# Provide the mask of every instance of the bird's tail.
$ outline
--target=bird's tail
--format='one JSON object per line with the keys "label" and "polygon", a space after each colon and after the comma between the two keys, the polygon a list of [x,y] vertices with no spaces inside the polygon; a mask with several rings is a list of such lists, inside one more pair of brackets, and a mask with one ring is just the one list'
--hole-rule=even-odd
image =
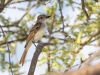
{"label": "bird's tail", "polygon": [[26,56],[26,55],[28,51],[28,50],[32,44],[32,42],[31,42],[26,45],[28,46],[26,46],[21,58],[19,63],[23,65],[21,66],[23,66]]}

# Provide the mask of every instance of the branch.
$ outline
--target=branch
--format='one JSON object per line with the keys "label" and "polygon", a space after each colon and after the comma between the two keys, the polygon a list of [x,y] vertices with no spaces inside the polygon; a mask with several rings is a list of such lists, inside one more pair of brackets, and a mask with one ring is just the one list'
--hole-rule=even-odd
{"label": "branch", "polygon": [[64,18],[62,13],[62,9],[60,4],[60,0],[58,0],[59,5],[59,9],[61,16],[61,18],[63,26],[63,33],[64,31],[64,25],[65,27],[64,22],[63,18]]}
{"label": "branch", "polygon": [[0,24],[0,26],[1,30],[3,34],[3,36],[5,39],[8,49],[9,61],[9,63],[12,75],[13,75],[12,66],[11,62],[10,53],[11,53],[9,47],[7,40],[7,39],[3,30],[1,26]]}
{"label": "branch", "polygon": [[[26,37],[23,38],[10,41],[7,42],[8,43],[12,43],[16,41],[21,41],[26,39]],[[2,45],[6,44],[6,41],[4,42],[0,42],[0,45]]]}
{"label": "branch", "polygon": [[81,0],[82,8],[88,20],[90,20],[90,18],[85,8],[84,0]]}
{"label": "branch", "polygon": [[23,19],[23,18],[33,7],[37,5],[38,4],[33,4],[31,7],[26,10],[26,12],[19,21]]}
{"label": "branch", "polygon": [[60,72],[57,73],[57,72],[52,73],[52,72],[44,75],[100,75],[100,63],[98,64],[97,64],[93,66],[88,66],[81,68],[83,69],[76,70],[69,72],[62,73]]}
{"label": "branch", "polygon": [[3,10],[12,0],[8,0],[4,5],[5,0],[1,0],[0,9],[0,14]]}
{"label": "branch", "polygon": [[54,12],[52,19],[51,27],[49,31],[49,43],[51,39],[52,29],[53,31],[53,26],[55,18],[55,14]]}
{"label": "branch", "polygon": [[90,66],[91,61],[96,57],[100,55],[100,48],[98,51],[91,54],[91,56],[89,53],[89,58],[83,61],[82,62],[79,67],[80,69],[83,64],[85,65],[83,66]]}
{"label": "branch", "polygon": [[[62,75],[100,75],[100,63],[96,65],[95,65],[91,67],[92,66],[85,66],[84,68],[74,71],[67,73],[61,74]],[[56,74],[59,75],[60,75],[60,74]]]}
{"label": "branch", "polygon": [[35,3],[37,4],[33,4],[31,7],[27,8],[26,12],[25,12],[21,18],[13,25],[3,26],[1,27],[7,27],[18,26],[18,25],[21,21],[26,15],[27,14],[28,14],[31,9],[39,3]]}
{"label": "branch", "polygon": [[28,74],[29,75],[34,75],[34,73],[36,66],[37,61],[39,56],[42,51],[42,48],[47,45],[55,45],[52,43],[39,43],[36,48],[36,50],[34,54],[33,55],[30,67]]}
{"label": "branch", "polygon": [[100,36],[97,36],[97,37],[90,41],[90,43],[91,43],[99,39],[100,37]]}
{"label": "branch", "polygon": [[91,35],[90,36],[87,41],[86,41],[82,44],[81,45],[79,49],[79,50],[83,48],[85,45],[89,43],[91,39],[99,34],[100,34],[100,28],[98,31]]}
{"label": "branch", "polygon": [[98,2],[98,0],[93,0],[96,2]]}
{"label": "branch", "polygon": [[26,9],[18,7],[14,7],[16,6],[12,7],[7,7],[5,8],[13,9],[17,9],[21,11],[26,11]]}
{"label": "branch", "polygon": [[100,48],[99,50],[91,55],[90,56],[88,60],[83,64],[88,65],[89,65],[92,60],[96,57],[100,55]]}
{"label": "branch", "polygon": [[1,0],[1,5],[4,5],[5,1],[6,0]]}
{"label": "branch", "polygon": [[81,4],[74,1],[72,2],[76,4],[78,5],[82,5]]}
{"label": "branch", "polygon": [[73,57],[73,60],[76,56],[76,54],[77,54],[81,51],[79,50],[83,50],[81,49],[90,42],[93,37],[95,37],[100,34],[100,28],[97,29],[99,30],[91,35],[89,35],[88,39],[84,42],[81,44],[80,45],[80,46],[76,52],[75,50],[75,53]]}
{"label": "branch", "polygon": [[[53,28],[55,18],[55,14],[54,12],[52,19],[51,27],[49,33],[49,35],[48,40],[49,38],[48,43],[50,43],[51,38],[52,40],[51,36]],[[50,56],[51,56],[49,52],[50,50],[50,48],[48,46],[47,53],[47,57],[50,58]],[[47,63],[48,68],[48,72],[50,72],[50,60],[48,60]]]}
{"label": "branch", "polygon": [[37,1],[35,0],[23,0],[19,1],[15,1],[10,3],[11,4],[19,3],[26,2]]}
{"label": "branch", "polygon": [[[85,66],[82,68],[78,70],[75,70],[70,72],[58,73],[54,72],[56,73],[46,74],[49,75],[100,75],[100,63],[97,64],[93,66],[89,66],[90,62],[96,57],[100,55],[100,48],[98,51],[93,54],[92,54],[90,58],[84,62]],[[76,66],[76,65],[75,64],[75,66]]]}
{"label": "branch", "polygon": [[38,4],[37,2],[37,4],[33,4],[30,8],[28,8],[23,16],[18,20],[16,25],[18,25],[19,22],[20,24],[20,22],[25,16],[32,8]]}
{"label": "branch", "polygon": [[8,0],[4,6],[5,7],[13,0]]}

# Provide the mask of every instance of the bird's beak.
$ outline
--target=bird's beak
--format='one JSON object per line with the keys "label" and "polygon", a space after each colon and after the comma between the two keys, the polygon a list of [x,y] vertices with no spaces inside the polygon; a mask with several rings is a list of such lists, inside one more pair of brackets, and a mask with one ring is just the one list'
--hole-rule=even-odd
{"label": "bird's beak", "polygon": [[51,16],[46,16],[46,18],[49,18]]}

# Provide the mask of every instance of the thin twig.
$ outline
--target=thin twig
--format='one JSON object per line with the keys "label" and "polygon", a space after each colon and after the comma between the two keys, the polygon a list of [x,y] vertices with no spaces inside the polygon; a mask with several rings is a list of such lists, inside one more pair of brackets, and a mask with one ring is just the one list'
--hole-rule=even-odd
{"label": "thin twig", "polygon": [[76,4],[78,5],[82,5],[81,4],[74,1],[72,2]]}
{"label": "thin twig", "polygon": [[26,11],[26,9],[18,7],[4,7],[6,8],[13,9],[17,9],[21,11]]}
{"label": "thin twig", "polygon": [[81,45],[79,49],[79,50],[83,48],[87,43],[88,45],[88,41],[89,43],[91,39],[96,36],[100,33],[100,28],[98,31],[93,34],[89,36],[88,40],[87,40],[82,44]]}
{"label": "thin twig", "polygon": [[81,0],[82,8],[88,20],[90,20],[90,18],[85,8],[84,0]]}
{"label": "thin twig", "polygon": [[[70,72],[63,73],[61,74],[54,74],[57,75],[100,75],[100,63],[97,64],[93,66],[86,66],[81,69],[72,71]],[[53,74],[52,73],[52,75],[53,75]]]}
{"label": "thin twig", "polygon": [[32,8],[38,4],[37,2],[36,4],[34,4],[29,8],[27,9],[25,13],[19,20],[16,25],[18,25],[18,24],[25,16]]}
{"label": "thin twig", "polygon": [[[37,4],[33,4],[31,7],[27,8],[26,12],[24,14],[15,24],[16,25],[8,25],[8,27],[14,26],[18,26],[19,27],[18,25],[21,21],[26,15],[27,14],[28,14],[31,9],[39,3],[35,3]],[[2,26],[5,27],[7,26]]]}
{"label": "thin twig", "polygon": [[95,52],[91,55],[90,56],[88,60],[83,64],[87,65],[90,65],[90,62],[96,57],[100,55],[100,49],[96,52]]}
{"label": "thin twig", "polygon": [[30,1],[28,2],[35,1],[37,0],[23,0],[19,1],[14,1],[9,4],[21,3],[23,2],[27,2]]}
{"label": "thin twig", "polygon": [[[26,39],[28,37],[24,37],[19,39],[8,41],[7,43],[13,43],[13,42],[17,41],[21,41]],[[5,43],[7,42],[0,42],[0,46],[1,45],[7,44]]]}
{"label": "thin twig", "polygon": [[[31,9],[39,3],[34,4],[32,6],[27,9],[24,15],[16,22],[16,24],[14,25],[13,26],[18,26],[19,23],[20,23],[20,22]],[[13,0],[9,0],[5,5],[6,7],[6,4],[7,4]],[[12,25],[11,26],[12,26]]]}
{"label": "thin twig", "polygon": [[53,14],[51,26],[49,33],[49,43],[51,39],[52,29],[53,31],[53,26],[55,18],[55,14]]}
{"label": "thin twig", "polygon": [[11,62],[10,53],[11,53],[9,47],[7,40],[7,39],[3,30],[0,24],[1,31],[2,29],[3,36],[5,39],[8,49],[9,61],[9,63],[12,75],[13,75],[12,66]]}
{"label": "thin twig", "polygon": [[91,35],[89,35],[88,39],[84,42],[81,44],[80,45],[80,46],[77,51],[77,53],[76,51],[74,57],[75,55],[74,59],[76,57],[76,53],[77,54],[81,51],[79,50],[83,50],[81,49],[90,42],[92,38],[98,36],[96,35],[100,34],[100,27],[97,32],[96,32]]}
{"label": "thin twig", "polygon": [[[49,33],[49,37],[48,40],[49,38],[48,43],[50,43],[51,38],[52,40],[51,36],[53,28],[54,21],[55,19],[55,14],[53,14],[51,26]],[[50,49],[48,45],[48,47],[47,51],[48,49],[47,53],[47,57],[50,58],[50,52],[49,54]],[[48,72],[50,72],[50,60],[47,61],[48,68]]]}
{"label": "thin twig", "polygon": [[[28,36],[24,37],[19,39],[8,41],[8,43],[12,43],[16,41],[21,41],[26,39],[27,37]],[[56,38],[62,41],[68,42],[68,40],[66,39],[60,38]],[[0,45],[5,45],[7,43],[5,42],[0,42]],[[55,39],[55,37],[51,37],[51,39]],[[63,44],[65,43],[58,43],[62,45]],[[43,37],[48,38],[49,36],[46,37],[46,36]],[[33,43],[38,43],[36,42],[35,42]],[[55,44],[56,44],[56,43],[55,42]]]}
{"label": "thin twig", "polygon": [[78,69],[80,69],[83,64],[85,65],[83,66],[90,66],[91,61],[96,57],[100,55],[100,48],[98,51],[91,54],[88,59],[84,60],[80,65]]}
{"label": "thin twig", "polygon": [[79,65],[80,64],[77,64],[73,66],[66,69],[64,72],[68,72],[70,69],[75,67]]}
{"label": "thin twig", "polygon": [[8,0],[6,4],[3,6],[5,7],[13,0]]}
{"label": "thin twig", "polygon": [[58,0],[59,5],[59,9],[61,16],[61,18],[63,26],[63,33],[64,31],[64,25],[65,27],[64,22],[63,17],[64,19],[63,15],[62,10],[60,3],[60,0]]}

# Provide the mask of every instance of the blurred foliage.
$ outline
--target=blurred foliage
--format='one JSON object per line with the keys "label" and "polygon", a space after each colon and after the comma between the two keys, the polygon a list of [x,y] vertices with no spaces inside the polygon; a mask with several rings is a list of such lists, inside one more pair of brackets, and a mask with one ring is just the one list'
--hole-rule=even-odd
{"label": "blurred foliage", "polygon": [[[27,37],[28,33],[29,33],[30,27],[35,24],[36,21],[37,14],[43,13],[46,12],[45,14],[47,15],[51,15],[51,16],[51,18],[47,21],[48,31],[50,31],[42,38],[49,40],[46,42],[51,42],[56,44],[52,46],[47,46],[43,48],[42,52],[42,56],[41,59],[38,60],[40,66],[44,64],[46,64],[48,65],[47,68],[46,72],[51,71],[65,70],[66,68],[71,67],[76,60],[77,55],[79,55],[80,58],[84,58],[84,54],[82,53],[78,53],[81,51],[80,47],[84,44],[83,46],[90,44],[95,41],[96,41],[96,46],[100,46],[100,33],[94,36],[91,35],[93,34],[100,29],[100,21],[99,23],[100,17],[100,2],[95,2],[92,0],[85,0],[85,8],[90,17],[90,20],[87,21],[87,18],[84,12],[81,7],[81,3],[77,3],[79,2],[76,0],[62,0],[60,1],[62,10],[62,13],[67,12],[68,12],[70,6],[73,12],[78,10],[79,12],[79,14],[77,14],[75,19],[73,23],[72,21],[73,17],[72,19],[69,15],[64,15],[65,32],[62,32],[62,26],[61,15],[59,9],[58,1],[56,0],[52,0],[42,1],[40,0],[40,2],[27,0],[21,2],[20,0],[15,0],[11,2],[3,12],[1,12],[0,18],[0,22],[8,40],[11,52],[11,58],[13,58],[17,57],[16,55],[16,51],[17,43],[20,42],[20,43],[24,42]],[[7,51],[7,47],[5,39],[4,39],[2,31],[0,29],[0,71],[10,71],[9,66],[8,55]],[[31,5],[37,3],[39,3],[34,6],[31,12],[27,13],[22,20],[14,20],[10,17],[6,17],[5,14],[8,9],[9,11],[11,6],[14,11],[13,6],[14,5],[15,5],[14,8],[18,9],[20,13],[21,11],[26,13],[27,9],[27,8],[31,7]],[[15,61],[11,61],[14,74],[15,75],[21,75],[25,72],[20,72],[19,70],[21,67],[19,65],[17,60]],[[53,33],[50,33],[51,25],[53,21],[53,17],[54,19],[53,27],[51,31]],[[19,8],[21,9],[19,9],[16,4],[21,4],[25,5]],[[52,15],[54,15],[55,13],[55,19]],[[50,67],[48,64],[48,63],[50,63]],[[48,36],[48,38],[46,37],[45,36]],[[34,24],[30,24],[32,23],[34,23]],[[67,36],[64,35],[67,34]],[[50,68],[50,70],[47,69]],[[91,38],[90,40],[88,39]],[[12,10],[11,12],[13,12]],[[32,25],[30,26],[28,25]],[[92,38],[90,37],[92,36]],[[25,10],[26,8],[26,11]],[[42,10],[44,11],[41,11]],[[87,43],[84,43],[85,42]]]}

